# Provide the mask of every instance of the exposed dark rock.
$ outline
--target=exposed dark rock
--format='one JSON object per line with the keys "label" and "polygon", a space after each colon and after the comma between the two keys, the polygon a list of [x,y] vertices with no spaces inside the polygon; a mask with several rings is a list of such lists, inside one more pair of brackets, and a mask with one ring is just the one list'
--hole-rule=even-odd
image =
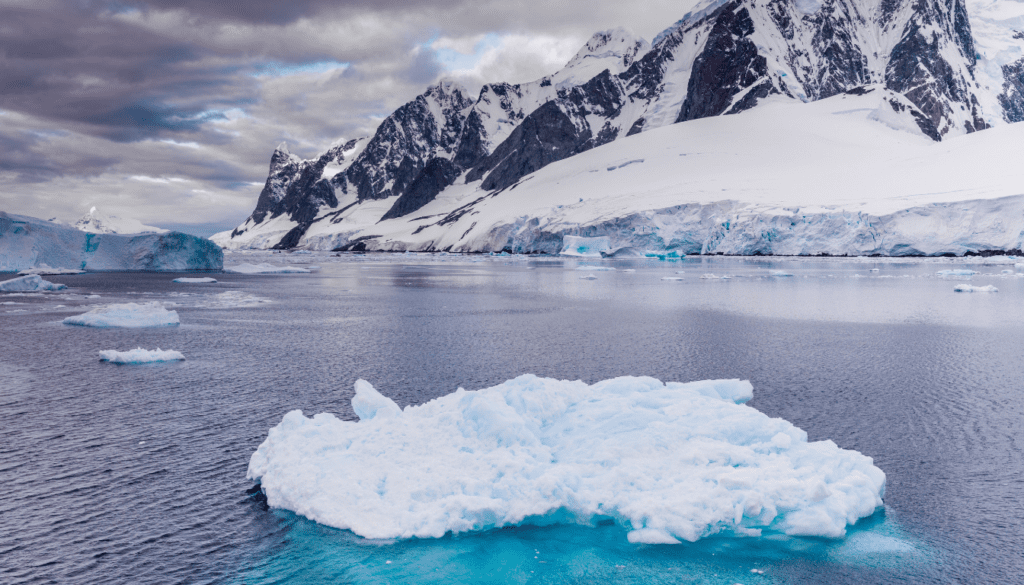
{"label": "exposed dark rock", "polygon": [[429,161],[417,177],[403,193],[388,212],[382,217],[381,221],[404,216],[421,208],[431,201],[444,189],[453,183],[460,173],[458,168],[449,160],[442,158],[434,158]]}

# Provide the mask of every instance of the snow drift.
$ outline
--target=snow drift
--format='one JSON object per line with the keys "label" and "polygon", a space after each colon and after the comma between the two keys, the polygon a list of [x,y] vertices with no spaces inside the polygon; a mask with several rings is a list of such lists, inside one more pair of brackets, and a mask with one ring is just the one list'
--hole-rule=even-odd
{"label": "snow drift", "polygon": [[223,251],[210,240],[176,232],[160,234],[126,235],[87,233],[68,226],[29,217],[0,212],[0,272],[15,272],[44,266],[69,269],[109,271],[131,270],[150,271],[220,270],[223,265]]}
{"label": "snow drift", "polygon": [[629,541],[651,543],[691,542],[716,533],[753,536],[771,533],[832,537],[843,537],[847,526],[873,513],[882,503],[886,475],[863,454],[838,448],[832,441],[808,442],[806,432],[781,419],[774,419],[742,404],[753,396],[749,381],[725,380],[666,384],[651,378],[623,377],[590,385],[525,375],[489,389],[457,392],[404,410],[364,381],[357,382],[352,406],[360,421],[346,422],[326,413],[307,418],[299,411],[288,412],[251,457],[247,477],[260,482],[271,506],[291,510],[313,520],[370,538],[440,537],[446,534],[562,519],[585,522],[610,517],[628,529]]}
{"label": "snow drift", "polygon": [[138,304],[134,303],[114,304],[94,309],[84,314],[67,317],[63,320],[63,324],[105,328],[115,327],[130,328],[176,326],[180,323],[177,311],[168,311],[158,302],[154,302]]}

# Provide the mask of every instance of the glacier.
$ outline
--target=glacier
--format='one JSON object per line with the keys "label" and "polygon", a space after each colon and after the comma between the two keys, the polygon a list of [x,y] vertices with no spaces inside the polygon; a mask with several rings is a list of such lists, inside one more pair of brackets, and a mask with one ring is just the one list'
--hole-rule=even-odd
{"label": "glacier", "polygon": [[136,349],[122,352],[115,350],[101,350],[99,353],[101,361],[123,365],[186,360],[184,355],[178,351],[170,350],[162,350],[158,348],[155,350],[146,350],[140,347]]}
{"label": "glacier", "polygon": [[0,272],[14,272],[43,268],[47,270],[64,269],[95,271],[203,271],[220,270],[223,266],[223,250],[210,240],[176,232],[157,234],[128,235],[87,233],[69,226],[25,216],[10,214],[0,211]]}
{"label": "glacier", "polygon": [[807,536],[839,538],[859,519],[872,515],[882,504],[886,476],[868,457],[826,441],[809,442],[806,433],[785,420],[769,417],[744,404],[754,396],[751,383],[737,379],[665,384],[653,378],[625,377],[589,384],[526,375],[479,391],[461,390],[421,405],[402,408],[360,379],[351,402],[359,421],[345,421],[325,412],[308,419],[298,410],[287,413],[250,458],[247,477],[259,482],[270,506],[290,510],[322,524],[348,530],[368,539],[428,538],[513,525],[566,521],[586,524],[609,518],[626,528],[628,541],[643,543],[693,542],[715,534],[750,537]]}
{"label": "glacier", "polygon": [[44,280],[38,275],[28,275],[4,281],[0,281],[0,292],[17,292],[40,291],[54,291],[66,289],[66,285],[54,283]]}
{"label": "glacier", "polygon": [[179,317],[176,311],[166,309],[161,303],[155,301],[147,303],[135,303],[113,304],[93,309],[83,314],[68,317],[63,320],[63,324],[103,328],[134,328],[176,326],[180,324]]}

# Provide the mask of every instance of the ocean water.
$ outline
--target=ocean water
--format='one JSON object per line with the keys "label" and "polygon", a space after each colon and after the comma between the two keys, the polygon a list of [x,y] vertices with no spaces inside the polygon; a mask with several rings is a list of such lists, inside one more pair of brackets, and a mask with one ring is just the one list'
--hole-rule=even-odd
{"label": "ocean water", "polygon": [[[1024,279],[1012,261],[802,259],[687,258],[677,261],[414,255],[274,255],[230,256],[228,262],[312,263],[322,268],[311,275],[219,275],[215,285],[173,284],[176,274],[93,274],[45,277],[71,287],[56,294],[0,294],[0,583],[971,583],[1024,583],[1024,406]],[[838,540],[709,538],[692,545],[633,545],[616,524],[525,526],[425,540],[369,541],[266,506],[245,476],[249,457],[286,412],[294,409],[355,419],[349,403],[355,379],[363,378],[404,407],[455,391],[488,387],[525,373],[591,382],[622,375],[646,375],[669,381],[743,377],[754,384],[753,408],[797,424],[814,440],[828,439],[871,456],[888,477],[884,508]],[[176,328],[96,329],[62,325],[60,320],[101,304],[156,300],[178,311],[182,325]],[[130,366],[100,363],[99,350],[139,348],[181,350],[187,361]],[[962,282],[999,287],[999,293],[953,293]],[[941,278],[937,270],[967,267],[979,272],[971,277]]]}

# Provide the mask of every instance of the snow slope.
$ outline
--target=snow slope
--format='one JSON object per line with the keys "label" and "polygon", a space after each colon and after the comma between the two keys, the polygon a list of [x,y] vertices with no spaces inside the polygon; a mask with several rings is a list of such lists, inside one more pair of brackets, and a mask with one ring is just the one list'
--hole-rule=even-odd
{"label": "snow slope", "polygon": [[95,206],[74,224],[75,228],[88,233],[103,234],[126,234],[149,233],[167,233],[168,230],[143,224],[137,220],[130,218],[124,218],[108,215],[98,211]]}
{"label": "snow slope", "polygon": [[[938,142],[923,135],[906,113],[892,109],[893,93],[877,87],[857,95],[844,94],[808,104],[772,97],[757,108],[735,115],[700,119],[634,135],[550,165],[525,177],[511,188],[493,192],[482,190],[479,184],[454,184],[410,218],[380,219],[389,201],[354,201],[329,221],[314,223],[298,245],[314,250],[351,249],[547,252],[562,253],[568,236],[605,237],[593,250],[677,251],[681,253],[886,255],[964,253],[985,250],[1020,250],[1024,231],[1024,165],[1018,164],[1016,152],[1024,141],[1024,125],[1011,124]],[[244,248],[245,238],[225,242]]]}
{"label": "snow slope", "polygon": [[832,441],[808,442],[805,431],[742,404],[753,396],[749,381],[725,380],[664,384],[652,378],[622,377],[590,385],[526,375],[485,390],[456,392],[427,403],[402,409],[363,380],[358,381],[352,405],[360,421],[347,423],[328,413],[305,418],[300,411],[288,412],[251,457],[247,477],[259,481],[270,506],[291,510],[318,522],[371,538],[424,538],[533,522],[614,520],[628,529],[630,542],[674,544],[714,535],[775,537],[779,534],[841,538],[849,525],[873,513],[882,503],[886,475],[861,453],[838,448]]}
{"label": "snow slope", "polygon": [[68,226],[25,216],[11,215],[0,211],[0,272],[13,272],[39,267],[87,270],[134,270],[157,271],[220,270],[223,264],[223,251],[210,240],[180,233],[127,235],[87,233]]}

